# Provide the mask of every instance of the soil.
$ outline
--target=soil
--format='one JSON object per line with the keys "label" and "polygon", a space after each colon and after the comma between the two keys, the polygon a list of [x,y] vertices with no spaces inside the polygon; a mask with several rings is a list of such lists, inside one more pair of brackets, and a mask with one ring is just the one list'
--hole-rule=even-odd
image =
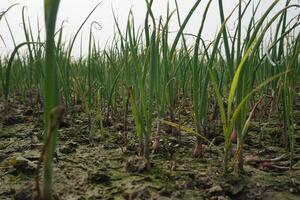
{"label": "soil", "polygon": [[[300,154],[300,106],[296,105],[296,139],[294,169],[289,170],[289,161],[288,150],[281,145],[282,121],[276,114],[264,120],[253,120],[250,127],[244,150],[245,159],[244,172],[238,174],[234,171],[224,176],[222,158],[219,154],[224,143],[219,120],[210,122],[208,130],[208,139],[214,141],[214,145],[204,145],[204,154],[200,159],[192,156],[196,139],[184,131],[177,131],[181,134],[171,134],[166,131],[167,127],[161,132],[159,148],[156,153],[151,154],[151,170],[147,171],[145,161],[138,157],[138,140],[135,133],[133,119],[129,115],[126,134],[124,132],[123,113],[116,109],[112,114],[112,118],[105,131],[101,131],[96,120],[92,120],[92,129],[88,130],[88,117],[79,104],[68,111],[58,133],[58,142],[56,154],[54,161],[54,199],[70,200],[75,199],[81,200],[108,199],[213,199],[217,200],[234,199],[249,199],[300,200],[300,171],[299,166]],[[37,165],[43,143],[43,119],[40,105],[33,105],[19,96],[14,96],[10,103],[8,114],[1,112],[0,143],[0,200],[17,199],[30,199],[34,191],[34,183]],[[180,117],[180,123],[188,127],[193,127],[190,110],[186,109]],[[0,109],[3,110],[3,104],[0,103]],[[124,139],[125,134],[128,138]]]}

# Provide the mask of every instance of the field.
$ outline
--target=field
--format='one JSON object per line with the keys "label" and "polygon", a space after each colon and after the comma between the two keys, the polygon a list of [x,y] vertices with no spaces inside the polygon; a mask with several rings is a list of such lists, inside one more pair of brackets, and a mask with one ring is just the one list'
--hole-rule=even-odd
{"label": "field", "polygon": [[[300,6],[293,1],[287,0],[284,6],[275,12],[278,1],[273,1],[262,16],[255,16],[260,4],[252,0],[244,2],[240,1],[228,16],[224,14],[222,0],[219,1],[220,28],[213,41],[207,41],[201,35],[210,22],[206,17],[212,1],[205,4],[198,0],[184,19],[180,18],[180,8],[166,11],[166,18],[156,16],[152,9],[153,0],[146,0],[147,9],[144,27],[136,27],[133,14],[129,13],[126,29],[122,31],[115,18],[116,32],[111,43],[103,49],[99,47],[93,33],[102,26],[97,22],[92,22],[90,26],[87,55],[74,59],[72,55],[75,41],[79,40],[79,35],[89,18],[99,5],[84,19],[82,25],[70,41],[64,41],[64,25],[55,26],[59,0],[45,1],[46,42],[39,37],[34,38],[31,25],[22,12],[25,41],[15,45],[14,51],[8,56],[0,56],[1,101],[0,132],[0,199],[38,200],[61,199],[223,199],[300,199],[300,19],[300,15],[291,16],[291,10],[300,12]],[[191,17],[199,6],[205,6],[199,25],[199,31],[195,34],[188,34],[184,31]],[[180,26],[174,38],[170,36],[169,23],[176,18]],[[6,20],[5,15],[16,7],[13,5],[0,13],[0,20]],[[227,27],[227,22],[233,18],[236,20],[234,29]],[[253,18],[245,19],[245,12],[253,12]],[[187,42],[191,36],[193,43]]]}

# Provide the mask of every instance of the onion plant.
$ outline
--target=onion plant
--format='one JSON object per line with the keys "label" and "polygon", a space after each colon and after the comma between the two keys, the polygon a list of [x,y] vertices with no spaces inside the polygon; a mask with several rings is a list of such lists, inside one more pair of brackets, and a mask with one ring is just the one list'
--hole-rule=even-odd
{"label": "onion plant", "polygon": [[[10,80],[11,78],[11,69],[14,63],[14,59],[16,54],[17,54],[19,49],[24,46],[29,44],[33,44],[36,42],[23,42],[16,46],[11,54],[7,63],[5,75],[5,81],[3,81],[3,85],[4,93],[5,102],[4,107],[6,112],[8,110],[9,92],[9,90],[11,86]],[[21,76],[22,72],[20,72],[16,74]],[[19,68],[21,67],[19,66],[18,66]],[[21,79],[16,79],[19,80]],[[19,63],[18,65],[20,65]]]}
{"label": "onion plant", "polygon": [[[165,67],[164,65],[166,79],[168,80],[167,85],[167,92],[166,96],[167,104],[169,109],[170,117],[171,121],[175,121],[175,117],[176,97],[176,77],[177,69],[178,69],[175,63],[174,63],[176,56],[176,49],[180,38],[184,38],[183,34],[185,28],[193,14],[198,7],[201,1],[202,0],[197,0],[192,7],[185,18],[181,24],[179,19],[180,26],[180,27],[176,35],[174,40],[171,44],[171,48],[167,48],[167,54],[165,54],[166,58],[162,58],[165,60]],[[179,13],[177,13],[178,17],[179,18]]]}
{"label": "onion plant", "polygon": [[[11,79],[13,78],[11,72],[13,67],[15,68],[13,72],[18,71],[20,72],[12,74],[17,77],[14,78],[20,82],[29,83],[30,86],[26,87],[28,88],[22,88],[22,92],[24,95],[26,89],[30,88],[31,85],[31,79],[33,75],[32,65],[34,65],[33,60],[33,53],[31,49],[31,45],[32,45],[35,53],[35,59],[37,63],[34,64],[37,64],[39,60],[38,56],[40,51],[35,50],[38,46],[42,46],[42,43],[39,41],[33,41],[32,31],[30,34],[31,36],[31,40],[29,40],[29,38],[27,30],[25,27],[24,12],[24,8],[23,6],[22,12],[22,16],[26,41],[19,44],[16,44],[14,36],[12,32],[8,21],[5,17],[5,14],[12,8],[18,4],[14,4],[0,14],[0,22],[3,16],[4,17],[12,39],[14,44],[14,49],[11,54],[8,60],[7,65],[2,68],[1,69],[2,84],[5,101],[4,107],[6,112],[8,108],[9,95],[9,91],[12,86],[11,83]],[[19,51],[20,47],[21,48],[25,46],[27,46],[30,54],[30,62],[26,64],[26,60],[22,61]],[[26,79],[28,76],[26,76],[27,71],[25,67],[22,65],[26,65],[30,66],[29,74],[29,80]],[[16,54],[18,58],[16,61],[15,58]],[[40,50],[40,48],[37,49]],[[25,84],[22,85],[25,86]]]}
{"label": "onion plant", "polygon": [[[192,85],[192,98],[194,114],[194,119],[196,126],[196,132],[206,137],[207,133],[207,125],[206,125],[208,101],[208,90],[209,92],[208,86],[209,78],[207,66],[205,62],[208,59],[205,55],[199,58],[199,48],[201,40],[201,35],[204,27],[204,23],[205,23],[208,10],[212,1],[210,1],[207,5],[203,15],[202,20],[197,36],[194,49],[192,73],[193,84]],[[203,150],[202,144],[203,142],[201,138],[197,136],[197,142],[196,147],[194,151],[194,156],[202,156]]]}
{"label": "onion plant", "polygon": [[72,76],[72,65],[71,60],[73,48],[76,40],[80,32],[84,26],[85,24],[101,3],[98,3],[90,12],[79,27],[76,32],[69,44],[66,50],[67,50],[66,55],[64,55],[65,59],[63,59],[63,63],[60,66],[61,75],[63,80],[62,84],[63,88],[66,106],[69,107],[71,103],[72,89],[72,80],[71,82]]}
{"label": "onion plant", "polygon": [[150,167],[150,142],[152,130],[153,112],[153,107],[155,91],[155,82],[157,69],[158,47],[156,24],[151,8],[153,0],[149,2],[146,0],[147,6],[147,10],[146,19],[145,23],[148,24],[148,17],[152,18],[152,26],[153,24],[151,35],[150,34],[150,30],[148,26],[145,27],[146,47],[144,54],[142,58],[135,57],[135,46],[131,45],[133,53],[133,60],[135,63],[135,68],[137,75],[135,85],[132,86],[131,101],[132,111],[135,123],[136,128],[140,141],[140,155],[146,159],[147,165],[147,169],[151,168]]}
{"label": "onion plant", "polygon": [[295,140],[295,127],[294,108],[293,110],[294,104],[295,89],[297,78],[297,74],[299,77],[299,73],[297,73],[298,68],[299,70],[298,58],[300,51],[300,33],[295,40],[293,45],[290,45],[294,47],[293,48],[289,50],[291,51],[287,57],[287,61],[285,63],[286,67],[286,71],[287,70],[292,72],[290,74],[286,74],[283,81],[283,107],[284,125],[285,123],[288,131],[288,137],[290,156],[290,168],[292,168],[293,164]]}
{"label": "onion plant", "polygon": [[[51,130],[47,131],[51,124],[49,124],[51,115],[51,110],[58,106],[59,102],[59,96],[57,74],[57,67],[55,51],[55,44],[54,39],[56,19],[58,9],[60,0],[45,0],[44,3],[45,14],[46,34],[45,70],[44,89],[44,124],[45,142],[45,146],[48,145],[47,151],[44,156],[44,175],[43,190],[42,199],[48,200],[52,199],[53,171],[53,159],[56,147],[57,139],[57,131],[58,125],[53,126]],[[46,143],[48,136],[49,138],[49,144]]]}
{"label": "onion plant", "polygon": [[[217,86],[216,79],[211,69],[209,69],[210,74],[213,84],[221,114],[221,119],[223,124],[223,128],[225,139],[225,144],[224,167],[226,173],[228,169],[228,153],[231,145],[230,138],[231,133],[235,127],[237,130],[237,139],[239,148],[242,148],[246,132],[245,126],[247,125],[246,120],[247,115],[246,115],[248,108],[247,103],[253,93],[277,78],[280,76],[289,72],[289,70],[284,71],[269,78],[261,83],[254,89],[252,89],[253,85],[248,84],[252,82],[249,74],[254,74],[254,69],[250,66],[255,65],[255,61],[259,52],[261,43],[262,42],[266,32],[276,19],[279,16],[284,12],[295,5],[288,6],[283,9],[274,15],[268,23],[262,28],[265,19],[279,1],[274,1],[267,10],[255,26],[255,27],[248,30],[248,34],[244,42],[242,51],[238,53],[237,58],[241,58],[236,61],[237,65],[236,69],[234,69],[227,102],[227,114],[225,111],[220,92]],[[228,47],[225,43],[229,44],[228,41],[224,43],[226,54],[227,64],[229,67],[229,74],[231,65],[233,57],[226,48]],[[222,25],[223,27],[226,20],[222,16],[222,1],[219,1]],[[239,19],[242,20],[241,1],[239,4]],[[229,40],[224,35],[227,29],[223,28],[223,36],[224,40]],[[240,163],[239,168],[242,169],[242,159],[239,159]],[[238,156],[242,156],[241,151]],[[241,22],[240,22],[238,27],[240,28]],[[234,112],[232,107],[235,107]],[[236,106],[233,106],[235,102]],[[240,39],[238,39],[239,44]]]}

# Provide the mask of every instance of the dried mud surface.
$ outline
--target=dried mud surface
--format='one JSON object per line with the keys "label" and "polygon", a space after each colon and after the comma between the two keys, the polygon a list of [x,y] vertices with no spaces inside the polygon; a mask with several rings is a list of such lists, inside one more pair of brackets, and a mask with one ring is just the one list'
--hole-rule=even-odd
{"label": "dried mud surface", "polygon": [[[275,116],[267,120],[259,121],[253,120],[245,146],[245,158],[256,157],[262,160],[277,159],[269,165],[259,163],[245,164],[245,172],[239,175],[233,172],[226,176],[223,175],[222,166],[222,159],[218,153],[222,149],[223,141],[219,121],[210,122],[209,134],[208,138],[214,141],[215,145],[205,145],[203,158],[192,158],[195,138],[182,131],[180,135],[171,135],[162,130],[161,147],[157,153],[151,155],[152,167],[151,171],[144,171],[144,162],[137,157],[138,141],[135,134],[132,120],[130,116],[127,133],[130,142],[125,142],[124,137],[122,114],[116,110],[113,114],[112,124],[101,133],[94,119],[91,131],[88,131],[88,118],[80,106],[75,106],[72,111],[69,111],[59,129],[57,150],[54,162],[54,199],[70,200],[75,199],[81,200],[106,199],[212,199],[220,200],[227,199],[266,199],[279,200],[288,199],[295,200],[300,199],[300,172],[299,168],[300,152],[300,133],[299,124],[296,125],[296,146],[295,163],[298,163],[298,169],[286,170],[289,165],[287,151],[280,143],[282,128],[279,118]],[[34,183],[37,163],[43,143],[43,124],[41,108],[37,105],[31,105],[20,98],[13,98],[8,115],[1,111],[0,126],[0,200],[17,199],[31,199]],[[189,127],[193,127],[190,111],[185,111],[181,116],[181,123]],[[296,121],[300,123],[300,106],[296,105]],[[261,146],[257,145],[262,135]],[[3,104],[0,102],[0,109],[3,110]]]}

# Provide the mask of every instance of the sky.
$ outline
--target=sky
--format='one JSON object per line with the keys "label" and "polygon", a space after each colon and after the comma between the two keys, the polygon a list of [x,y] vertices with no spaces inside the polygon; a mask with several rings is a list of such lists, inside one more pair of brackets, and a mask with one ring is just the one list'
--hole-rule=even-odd
{"label": "sky", "polygon": [[[102,29],[94,31],[95,38],[99,41],[100,46],[103,48],[107,42],[111,39],[114,33],[115,27],[113,16],[113,10],[123,31],[125,28],[128,14],[130,9],[132,9],[135,19],[136,26],[143,26],[146,9],[146,5],[144,0],[84,0],[61,0],[61,2],[58,13],[57,25],[60,25],[63,20],[68,20],[64,27],[64,38],[67,42],[73,36],[85,18],[96,5],[100,2],[102,3],[93,14],[83,29],[82,39],[88,41],[88,35],[89,27],[92,21],[96,21],[101,24]],[[20,43],[25,41],[22,25],[22,7],[26,6],[26,13],[33,28],[34,35],[38,34],[38,23],[44,37],[44,23],[43,0],[1,0],[0,8],[0,12],[5,10],[14,3],[18,3],[6,16],[7,21],[14,35],[16,44]],[[218,4],[218,0],[213,0],[207,18],[203,34],[203,39],[208,40],[213,39],[215,34],[220,26],[220,21]],[[0,55],[2,56],[11,52],[14,45],[6,22],[3,18],[0,22],[0,34],[4,41],[0,41]],[[196,33],[201,22],[203,12],[208,0],[202,0],[198,8],[184,31],[188,33]],[[161,16],[165,16],[168,2],[171,10],[175,10],[175,0],[154,0],[153,10],[157,19]],[[182,21],[197,0],[177,0]],[[225,15],[228,15],[238,2],[238,0],[224,0],[224,5]],[[266,10],[273,0],[262,0],[257,17]],[[173,15],[171,22],[170,30],[175,32],[179,29],[176,15]],[[284,0],[281,0],[273,12],[282,8],[285,2]],[[75,54],[79,54],[79,49],[80,37],[75,46]],[[299,9],[290,11],[290,17],[295,16],[299,13]],[[235,14],[229,23],[229,27],[234,27]],[[251,17],[251,12],[247,12],[246,19]],[[85,52],[87,48],[87,42],[83,42]],[[292,0],[292,2],[299,4],[299,0]],[[253,0],[254,3],[259,1]]]}

